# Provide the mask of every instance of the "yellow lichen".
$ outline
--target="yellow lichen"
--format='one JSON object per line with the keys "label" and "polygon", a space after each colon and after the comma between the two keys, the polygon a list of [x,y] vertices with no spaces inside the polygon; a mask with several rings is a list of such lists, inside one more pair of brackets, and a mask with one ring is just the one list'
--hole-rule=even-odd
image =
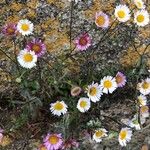
{"label": "yellow lichen", "polygon": [[38,5],[39,1],[38,3],[38,0],[32,0],[28,2],[27,5],[29,8],[36,9]]}
{"label": "yellow lichen", "polygon": [[84,14],[87,19],[93,19],[95,16],[96,12],[103,11],[104,9],[107,13],[107,10],[110,14],[114,9],[114,8],[111,2],[110,3],[106,3],[99,0],[95,0],[93,3],[92,7],[88,8],[90,9],[84,11]]}
{"label": "yellow lichen", "polygon": [[20,19],[18,15],[11,15],[13,16],[9,16],[6,21],[6,23],[11,23],[9,22],[13,23],[17,23]]}
{"label": "yellow lichen", "polygon": [[32,9],[28,9],[28,13],[26,15],[30,18],[36,18],[37,16],[36,11]]}
{"label": "yellow lichen", "polygon": [[125,52],[121,58],[120,57],[120,62],[123,66],[127,67],[136,65],[139,60],[140,60],[141,56],[140,55],[146,54],[144,55],[150,54],[150,48],[147,48],[145,52],[146,45],[143,45],[141,46],[138,48],[137,47],[137,51],[132,47],[129,48],[126,53]]}
{"label": "yellow lichen", "polygon": [[14,11],[20,11],[23,7],[23,5],[19,3],[15,2],[11,4],[10,9]]}

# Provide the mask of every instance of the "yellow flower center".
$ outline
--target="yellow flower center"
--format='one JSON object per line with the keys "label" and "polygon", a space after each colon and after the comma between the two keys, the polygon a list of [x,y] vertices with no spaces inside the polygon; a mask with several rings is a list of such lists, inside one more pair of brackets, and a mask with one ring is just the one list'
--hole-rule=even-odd
{"label": "yellow flower center", "polygon": [[112,82],[108,80],[104,81],[104,87],[109,89],[110,88],[112,87]]}
{"label": "yellow flower center", "polygon": [[97,92],[97,91],[96,87],[92,87],[92,89],[91,87],[89,93],[91,96],[95,96]]}
{"label": "yellow flower center", "polygon": [[41,48],[40,47],[39,45],[35,44],[32,46],[32,50],[35,52],[39,52]]}
{"label": "yellow flower center", "polygon": [[125,139],[127,135],[127,131],[123,130],[124,131],[121,131],[119,135],[120,135],[120,139],[123,140]]}
{"label": "yellow flower center", "polygon": [[144,113],[149,111],[149,110],[148,106],[142,106],[140,110],[141,110],[141,113]]}
{"label": "yellow flower center", "polygon": [[145,82],[142,84],[142,88],[144,89],[148,89],[150,85],[149,83]]}
{"label": "yellow flower center", "polygon": [[85,101],[81,101],[80,103],[80,107],[83,108],[85,108],[87,106],[87,102]]}
{"label": "yellow flower center", "polygon": [[64,107],[62,103],[61,102],[57,102],[54,106],[54,109],[57,110],[62,110]]}
{"label": "yellow flower center", "polygon": [[125,12],[122,10],[121,10],[117,12],[119,18],[124,18],[125,16]]}
{"label": "yellow flower center", "polygon": [[105,133],[101,130],[97,131],[96,131],[95,135],[97,136],[95,137],[102,137],[104,134]]}
{"label": "yellow flower center", "polygon": [[59,140],[59,138],[55,135],[51,135],[49,138],[49,142],[52,144],[57,144]]}
{"label": "yellow flower center", "polygon": [[117,75],[115,78],[117,83],[119,84],[120,83],[124,80],[123,79],[121,76]]}
{"label": "yellow flower center", "polygon": [[27,24],[22,24],[21,29],[24,31],[28,31],[29,29],[29,25]]}
{"label": "yellow flower center", "polygon": [[24,61],[27,62],[31,62],[33,60],[33,56],[29,53],[28,53],[24,55]]}
{"label": "yellow flower center", "polygon": [[105,21],[105,20],[104,16],[98,16],[96,19],[96,23],[100,26],[104,25]]}
{"label": "yellow flower center", "polygon": [[144,16],[140,14],[140,15],[137,16],[137,21],[141,23],[142,22],[144,21]]}

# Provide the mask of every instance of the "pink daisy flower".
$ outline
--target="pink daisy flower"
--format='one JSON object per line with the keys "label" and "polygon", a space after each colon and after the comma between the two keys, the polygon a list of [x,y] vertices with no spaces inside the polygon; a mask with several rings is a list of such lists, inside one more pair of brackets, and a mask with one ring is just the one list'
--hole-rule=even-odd
{"label": "pink daisy flower", "polygon": [[49,132],[44,140],[44,144],[48,150],[57,150],[61,147],[63,143],[62,139],[61,134],[49,134]]}
{"label": "pink daisy flower", "polygon": [[97,13],[96,12],[95,19],[95,24],[99,27],[104,28],[108,28],[109,24],[109,19],[108,15],[107,15],[101,11]]}
{"label": "pink daisy flower", "polygon": [[116,82],[118,87],[122,87],[125,86],[127,79],[126,81],[126,77],[123,73],[119,72],[116,74],[115,80],[116,78]]}
{"label": "pink daisy flower", "polygon": [[12,23],[8,23],[10,24],[7,24],[3,27],[2,32],[4,35],[8,36],[12,36],[16,35],[17,31],[17,27],[16,24]]}
{"label": "pink daisy flower", "polygon": [[75,42],[77,49],[82,51],[86,50],[90,45],[91,47],[91,38],[88,33],[85,33],[81,35],[75,39]]}
{"label": "pink daisy flower", "polygon": [[45,54],[46,50],[46,46],[41,40],[37,39],[33,39],[33,40],[27,43],[26,48],[29,52],[30,50],[35,52],[35,54],[39,57],[40,57]]}

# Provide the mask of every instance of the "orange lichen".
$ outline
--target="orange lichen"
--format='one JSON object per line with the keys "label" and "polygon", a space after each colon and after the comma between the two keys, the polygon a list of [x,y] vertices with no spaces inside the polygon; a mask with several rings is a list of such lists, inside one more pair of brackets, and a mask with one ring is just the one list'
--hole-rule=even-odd
{"label": "orange lichen", "polygon": [[114,9],[114,8],[111,2],[109,4],[108,2],[106,3],[99,0],[95,0],[93,3],[92,7],[88,8],[90,9],[84,11],[84,14],[87,19],[93,19],[95,16],[96,12],[103,11],[104,10],[109,12],[110,14]]}
{"label": "orange lichen", "polygon": [[37,16],[36,11],[32,9],[30,9],[29,7],[28,12],[26,15],[30,18],[36,18]]}
{"label": "orange lichen", "polygon": [[68,72],[66,73],[71,73],[75,74],[80,72],[80,65],[78,61],[76,59],[76,61],[72,59],[71,60],[70,58],[65,61],[65,66],[66,66],[63,71],[64,73]]}
{"label": "orange lichen", "polygon": [[55,19],[56,18],[52,18],[54,19],[50,18],[48,19],[41,24],[41,28],[43,28],[45,30],[49,29],[47,30],[52,29],[59,29],[57,28],[61,25],[60,24],[57,18]]}
{"label": "orange lichen", "polygon": [[150,48],[147,48],[145,52],[146,45],[143,45],[141,46],[139,48],[138,47],[136,52],[135,49],[132,47],[129,48],[126,53],[125,52],[121,58],[120,57],[120,62],[123,66],[128,67],[129,66],[133,66],[137,64],[137,63],[140,59],[140,55],[146,54],[144,55],[150,54]]}
{"label": "orange lichen", "polygon": [[150,31],[148,27],[146,28],[139,28],[139,36],[144,39],[148,39],[150,35]]}
{"label": "orange lichen", "polygon": [[64,9],[66,5],[65,4],[63,1],[57,0],[47,0],[47,3],[50,4],[54,4],[57,8],[62,9]]}
{"label": "orange lichen", "polygon": [[28,2],[27,5],[29,8],[36,9],[36,7],[37,7],[39,2],[37,1],[39,0],[32,0]]}
{"label": "orange lichen", "polygon": [[20,19],[18,15],[11,15],[13,16],[9,16],[6,21],[6,23],[11,23],[9,22],[13,23],[17,23]]}
{"label": "orange lichen", "polygon": [[54,31],[55,35],[54,36],[52,31],[50,37],[51,38],[46,38],[45,45],[46,43],[47,49],[48,51],[53,52],[51,51],[60,52],[64,49],[69,46],[69,39],[67,35],[65,34]]}
{"label": "orange lichen", "polygon": [[19,3],[15,2],[11,4],[10,7],[11,10],[19,12],[17,11],[20,11],[23,7],[23,5]]}

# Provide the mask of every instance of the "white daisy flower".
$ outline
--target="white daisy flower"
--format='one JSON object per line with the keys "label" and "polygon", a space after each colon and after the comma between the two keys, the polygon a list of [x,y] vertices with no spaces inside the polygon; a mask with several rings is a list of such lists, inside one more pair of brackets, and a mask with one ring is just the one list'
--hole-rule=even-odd
{"label": "white daisy flower", "polygon": [[112,93],[117,87],[116,79],[111,76],[105,76],[101,81],[101,85],[103,89],[103,93],[104,93],[108,94],[109,93],[107,92]]}
{"label": "white daisy flower", "polygon": [[141,94],[146,95],[148,95],[150,92],[150,78],[148,78],[142,81],[142,82],[138,84],[138,90],[139,90]]}
{"label": "white daisy flower", "polygon": [[118,5],[117,7],[116,5],[115,12],[115,17],[121,22],[125,22],[129,20],[130,18],[130,12],[129,8],[125,5]]}
{"label": "white daisy flower", "polygon": [[89,110],[91,106],[91,103],[89,98],[81,97],[83,98],[80,98],[77,104],[77,107],[79,111],[84,113],[85,112]]}
{"label": "white daisy flower", "polygon": [[145,10],[139,10],[141,11],[137,11],[134,15],[134,24],[135,22],[138,26],[142,26],[142,27],[147,25],[149,22],[149,15],[147,11]]}
{"label": "white daisy flower", "polygon": [[107,132],[109,131],[105,130],[107,129],[101,128],[97,130],[96,130],[93,136],[93,140],[94,140],[98,143],[102,141],[102,137],[103,138],[107,136]]}
{"label": "white daisy flower", "polygon": [[17,29],[21,34],[25,36],[25,35],[29,35],[32,34],[33,30],[33,23],[30,21],[26,19],[23,19],[19,21],[17,25]]}
{"label": "white daisy flower", "polygon": [[29,51],[25,49],[23,50],[21,50],[17,57],[17,59],[19,63],[22,67],[30,69],[35,66],[36,66],[37,58],[37,54],[36,56],[34,51]]}
{"label": "white daisy flower", "polygon": [[149,107],[147,106],[141,106],[140,109],[140,113],[141,117],[145,118],[149,117],[150,113],[149,112]]}
{"label": "white daisy flower", "polygon": [[148,105],[147,104],[147,100],[146,96],[145,96],[141,94],[141,95],[137,97],[139,105],[142,106]]}
{"label": "white daisy flower", "polygon": [[131,139],[132,133],[131,129],[127,128],[122,128],[119,134],[119,135],[118,139],[121,146],[126,146],[126,143],[130,141]]}
{"label": "white daisy flower", "polygon": [[138,9],[144,9],[145,7],[144,2],[141,0],[134,0],[134,3]]}
{"label": "white daisy flower", "polygon": [[88,86],[87,90],[87,94],[88,96],[92,102],[96,102],[99,101],[103,93],[102,92],[102,88],[98,83],[94,83],[94,81],[92,84]]}
{"label": "white daisy flower", "polygon": [[130,121],[129,126],[136,129],[136,130],[140,130],[141,129],[140,125],[138,121],[138,115],[134,115],[134,118]]}
{"label": "white daisy flower", "polygon": [[50,109],[53,115],[61,116],[63,113],[63,115],[67,113],[67,109],[69,107],[63,102],[65,101],[57,101],[54,103],[52,103]]}

